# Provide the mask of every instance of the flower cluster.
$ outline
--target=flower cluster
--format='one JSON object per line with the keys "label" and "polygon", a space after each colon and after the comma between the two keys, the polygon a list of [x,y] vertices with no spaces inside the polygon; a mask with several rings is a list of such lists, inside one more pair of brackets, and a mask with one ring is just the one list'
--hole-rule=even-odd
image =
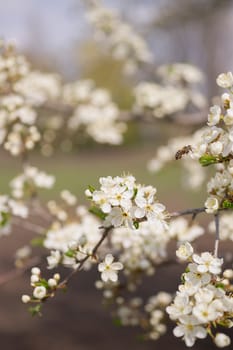
{"label": "flower cluster", "polygon": [[230,328],[233,311],[233,300],[231,295],[227,293],[222,282],[221,271],[223,260],[218,258],[207,252],[205,252],[200,255],[194,254],[192,247],[188,242],[177,250],[177,256],[183,260],[190,261],[185,272],[182,277],[183,282],[180,286],[173,303],[169,306],[166,309],[171,319],[177,322],[177,325],[173,332],[176,337],[182,337],[188,347],[193,346],[197,338],[204,339],[209,333],[218,346],[218,335],[217,340],[211,331],[218,325]]}
{"label": "flower cluster", "polygon": [[29,74],[30,70],[29,65],[24,56],[18,54],[12,45],[8,45],[4,43],[1,43],[0,54],[0,100],[1,104],[0,113],[0,142],[11,154],[16,156],[34,148],[35,144],[40,140],[40,134],[35,124],[37,118],[37,114],[33,108],[33,106],[21,93],[19,88],[19,90],[15,88],[17,84]]}
{"label": "flower cluster", "polygon": [[138,228],[140,222],[148,220],[148,221],[153,220],[156,225],[167,228],[167,221],[168,215],[165,206],[157,201],[156,196],[156,188],[149,186],[144,186],[137,184],[134,176],[114,177],[109,176],[100,178],[100,190],[96,190],[91,187],[86,191],[86,195],[92,200],[94,205],[101,209],[105,227],[111,227],[109,226],[119,227],[124,226],[132,228]]}
{"label": "flower cluster", "polygon": [[24,219],[28,217],[28,208],[22,203],[13,199],[6,195],[0,195],[0,236],[2,236],[10,234],[11,230],[10,229],[10,216],[12,215],[20,217]]}
{"label": "flower cluster", "polygon": [[30,71],[27,75],[15,83],[14,88],[15,91],[25,98],[26,101],[34,106],[39,106],[43,104],[48,101],[52,102],[57,100],[60,97],[62,89],[60,76],[56,74],[43,73],[39,71]]}
{"label": "flower cluster", "polygon": [[193,241],[204,234],[204,228],[199,225],[199,224],[192,222],[190,226],[188,220],[183,217],[179,217],[171,221],[170,224],[168,232],[169,236],[173,239],[175,239],[179,242],[182,242],[186,241],[191,242]]}
{"label": "flower cluster", "polygon": [[116,104],[112,100],[110,94],[107,90],[99,88],[95,88],[93,80],[85,80],[83,81],[79,81],[65,85],[63,91],[64,100],[66,103],[73,104],[74,110],[68,122],[68,127],[70,131],[76,131],[85,127],[86,133],[99,143],[108,143],[116,145],[122,143],[122,135],[126,129],[126,124],[118,121],[120,112]]}
{"label": "flower cluster", "polygon": [[110,49],[112,56],[117,60],[124,61],[124,71],[128,74],[134,73],[139,65],[150,62],[152,60],[152,56],[143,38],[137,34],[133,28],[128,24],[122,21],[117,11],[106,8],[100,3],[92,2],[88,10],[87,17],[90,22],[96,31],[96,38],[101,40]]}
{"label": "flower cluster", "polygon": [[[65,212],[66,216],[66,222],[60,219],[60,215],[58,219],[56,214],[55,218],[63,222],[60,222],[56,220],[48,231],[43,242],[44,247],[50,250],[50,254],[47,258],[48,266],[51,269],[56,267],[60,264],[72,268],[78,268],[81,261],[88,256],[92,257],[92,253],[93,249],[101,237],[100,222],[96,217],[88,212],[86,208],[82,206],[78,206],[75,210],[74,216],[69,216],[67,212]],[[84,269],[89,269],[94,261],[90,259],[84,264]]]}
{"label": "flower cluster", "polygon": [[166,319],[166,317],[165,308],[171,303],[172,297],[169,293],[162,291],[155,295],[150,297],[145,306],[145,310],[149,315],[149,325],[150,331],[149,329],[148,337],[153,340],[156,340],[166,333],[167,329],[167,327],[165,323]]}
{"label": "flower cluster", "polygon": [[22,198],[26,196],[32,196],[36,193],[38,188],[42,188],[51,189],[54,184],[55,180],[54,176],[50,175],[47,175],[46,173],[39,170],[35,167],[29,166],[25,166],[24,171],[23,173],[19,175],[10,182],[10,184],[12,192],[12,196],[16,198]]}
{"label": "flower cluster", "polygon": [[135,103],[134,108],[136,113],[148,113],[157,118],[162,118],[168,115],[170,115],[183,110],[190,104],[200,109],[206,106],[206,102],[205,97],[192,88],[191,84],[193,84],[201,81],[203,77],[202,73],[195,67],[185,64],[178,63],[173,65],[163,66],[158,67],[157,72],[158,76],[162,79],[162,84],[160,84],[149,82],[142,82],[138,84],[134,90],[135,98]]}
{"label": "flower cluster", "polygon": [[136,113],[143,113],[147,112],[157,118],[162,118],[167,115],[169,115],[182,110],[186,107],[189,101],[189,97],[185,90],[170,86],[162,86],[158,84],[146,82],[140,82],[134,90],[135,96],[135,102],[134,109]]}
{"label": "flower cluster", "polygon": [[165,81],[182,85],[183,84],[196,84],[201,82],[205,79],[203,74],[197,67],[190,64],[184,63],[171,63],[173,64],[163,65],[158,67],[156,71],[159,76]]}
{"label": "flower cluster", "polygon": [[11,44],[7,44],[1,40],[0,45],[0,93],[8,93],[10,90],[13,83],[27,75],[30,69],[29,63],[24,56],[19,54],[15,52],[15,47]]}
{"label": "flower cluster", "polygon": [[[114,313],[115,319],[117,324],[119,324],[123,326],[138,326],[140,325],[141,315],[141,311],[140,309],[142,305],[142,299],[138,297],[134,297],[128,300],[127,300],[122,297],[118,297],[116,300],[117,307]],[[106,300],[108,297],[108,295],[105,295]]]}
{"label": "flower cluster", "polygon": [[35,145],[40,139],[40,134],[37,128],[34,124],[36,120],[36,114],[34,110],[25,102],[24,98],[19,95],[12,94],[10,95],[4,96],[1,98],[0,119],[0,144],[3,144],[5,149],[9,151],[11,154],[16,156],[23,153],[27,150],[33,149]]}
{"label": "flower cluster", "polygon": [[[45,208],[36,193],[39,188],[51,189],[56,179],[29,164],[28,153],[40,142],[44,155],[52,154],[52,146],[58,140],[65,151],[69,149],[78,131],[88,135],[99,143],[121,144],[126,124],[120,121],[122,115],[107,90],[96,87],[92,80],[82,80],[64,85],[59,75],[47,74],[32,70],[24,57],[15,53],[13,47],[0,45],[0,144],[13,155],[21,157],[23,172],[11,181],[12,196],[0,195],[0,236],[9,234],[11,222],[41,235],[30,242],[31,246],[38,244],[48,250],[47,263],[49,270],[61,266],[73,269],[64,280],[60,282],[60,275],[56,273],[50,278],[43,278],[39,267],[33,267],[31,277],[32,295],[22,295],[23,303],[36,303],[31,309],[32,314],[40,313],[41,303],[54,296],[57,290],[64,289],[72,276],[81,269],[88,270],[96,263],[101,279],[95,285],[102,290],[106,303],[116,304],[115,314],[120,323],[126,325],[139,325],[148,331],[146,338],[157,339],[166,332],[165,317],[165,307],[171,319],[177,322],[174,335],[183,338],[187,346],[193,346],[197,338],[204,338],[209,334],[218,347],[230,345],[230,337],[215,330],[218,326],[229,328],[233,323],[233,269],[227,269],[222,273],[223,259],[217,258],[219,238],[232,240],[231,218],[226,214],[219,223],[218,210],[233,209],[233,73],[221,74],[217,79],[217,85],[230,90],[222,95],[222,105],[215,105],[210,108],[207,128],[196,131],[194,135],[170,141],[168,146],[159,148],[156,157],[149,165],[156,171],[173,158],[178,148],[175,159],[184,158],[184,165],[190,173],[189,180],[193,187],[200,185],[204,178],[203,173],[197,172],[197,158],[202,165],[215,164],[217,171],[207,184],[208,197],[204,207],[170,214],[158,200],[156,187],[138,184],[133,176],[100,177],[100,189],[89,186],[86,194],[93,204],[89,212],[84,206],[77,205],[77,197],[67,190],[62,190],[59,201],[49,200]],[[162,81],[162,85],[141,82],[135,89],[135,104],[132,111],[146,117],[152,114],[158,119],[190,107],[202,108],[206,103],[202,96],[194,91],[191,85],[201,81],[203,74],[194,67],[182,63],[159,67],[156,73]],[[114,57],[121,60],[126,71],[134,71],[140,64],[150,62],[151,56],[144,40],[134,33],[130,26],[121,21],[118,14],[104,8],[96,2],[91,0],[88,17],[109,47]],[[143,276],[152,276],[158,267],[169,263],[169,244],[174,239],[178,244],[176,262],[189,262],[172,305],[170,293],[161,292],[150,298],[144,306],[142,299],[131,295],[143,281]],[[203,235],[204,229],[194,221],[196,213],[205,211],[215,215],[215,253],[195,254],[191,242]],[[18,250],[15,257],[17,267],[25,267],[32,250],[28,244]],[[168,226],[168,218],[192,213],[192,222],[182,218],[172,219]],[[29,221],[36,215],[39,224]],[[27,220],[18,220],[14,215]],[[122,269],[122,278],[117,278]],[[209,231],[213,231],[212,222]]]}
{"label": "flower cluster", "polygon": [[48,298],[53,297],[55,292],[60,286],[59,287],[60,275],[59,273],[54,274],[52,278],[46,279],[41,276],[41,270],[37,267],[33,267],[31,270],[31,275],[30,282],[31,280],[31,285],[33,288],[32,296],[30,296],[26,294],[22,295],[22,302],[26,304],[31,302],[31,304],[35,303],[38,305],[29,309],[33,315],[40,313],[41,306],[41,302],[47,299]]}
{"label": "flower cluster", "polygon": [[[122,143],[123,139],[123,135],[126,129],[126,124],[119,121],[120,112],[117,106],[112,100],[110,94],[106,89],[96,88],[94,82],[90,80],[82,80],[67,84],[63,84],[61,77],[57,74],[52,74],[31,70],[24,57],[15,52],[13,46],[11,49],[5,44],[0,52],[0,58],[2,73],[2,86],[0,86],[0,100],[1,104],[0,113],[0,144],[13,155],[17,156],[23,154],[31,150],[38,144],[43,155],[50,156],[55,149],[55,145],[58,141],[62,150],[67,151],[72,148],[73,143],[77,142],[77,131],[84,132],[98,143],[107,143],[115,145]],[[41,107],[46,109],[46,113],[41,113]],[[64,113],[68,115],[64,120]]]}
{"label": "flower cluster", "polygon": [[[154,173],[159,171],[167,164],[175,161],[175,156],[177,153],[177,157],[182,159],[181,165],[183,166],[184,170],[184,174],[182,177],[182,184],[189,188],[195,190],[199,188],[203,183],[206,177],[206,174],[203,168],[200,168],[200,166],[195,159],[188,157],[189,149],[188,147],[184,149],[184,145],[192,145],[198,143],[202,134],[204,130],[203,128],[198,130],[191,135],[187,136],[181,136],[174,138],[169,139],[168,144],[158,147],[155,156],[149,161],[147,166],[149,171]],[[179,152],[176,150],[182,150]]]}
{"label": "flower cluster", "polygon": [[[207,166],[211,164],[216,164],[217,168],[217,172],[213,178],[209,182],[207,186],[207,191],[209,195],[205,203],[206,211],[208,213],[216,213],[219,208],[225,207],[232,203],[233,179],[233,136],[233,101],[232,90],[233,84],[232,79],[233,73],[229,72],[218,75],[217,84],[221,87],[228,89],[228,93],[224,93],[221,97],[222,102],[222,106],[218,105],[217,104],[211,107],[208,115],[208,127],[198,132],[191,145],[182,148],[177,154],[181,154],[181,157],[186,154],[192,159],[198,159],[203,166]],[[183,151],[188,147],[187,152]]]}
{"label": "flower cluster", "polygon": [[208,213],[215,213],[221,206],[225,206],[228,202],[230,203],[232,202],[233,180],[233,174],[230,173],[229,168],[233,166],[232,161],[230,161],[228,167],[227,166],[222,164],[217,172],[214,177],[211,178],[207,185],[207,191],[209,195],[205,203],[206,211]]}
{"label": "flower cluster", "polygon": [[137,230],[126,227],[115,228],[112,233],[112,243],[118,252],[119,258],[124,265],[124,273],[128,279],[127,285],[129,290],[135,289],[138,282],[140,282],[142,275],[153,275],[157,266],[167,258],[167,247],[170,240],[168,232],[163,226],[159,225],[153,220],[142,222]]}

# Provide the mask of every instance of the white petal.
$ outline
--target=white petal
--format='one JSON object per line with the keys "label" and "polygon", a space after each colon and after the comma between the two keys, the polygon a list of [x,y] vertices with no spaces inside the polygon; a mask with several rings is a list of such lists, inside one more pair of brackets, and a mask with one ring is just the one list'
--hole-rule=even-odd
{"label": "white petal", "polygon": [[112,263],[111,268],[114,270],[122,270],[123,268],[123,264],[119,262],[114,262],[116,263]]}
{"label": "white petal", "polygon": [[107,271],[106,270],[102,272],[101,275],[101,279],[105,282],[107,282],[109,279],[109,275]]}
{"label": "white petal", "polygon": [[106,204],[103,204],[101,208],[104,213],[110,213],[111,209],[111,205],[108,203],[104,203]]}
{"label": "white petal", "polygon": [[98,271],[103,272],[105,270],[106,266],[106,264],[104,263],[100,263],[98,266]]}
{"label": "white petal", "polygon": [[184,328],[182,326],[178,326],[173,329],[173,333],[176,337],[180,337],[184,335]]}
{"label": "white petal", "polygon": [[118,278],[117,274],[113,271],[111,271],[109,275],[109,279],[113,282],[115,282],[119,279]]}
{"label": "white petal", "polygon": [[134,214],[135,217],[137,218],[141,218],[145,216],[145,210],[140,208],[136,208]]}
{"label": "white petal", "polygon": [[107,254],[105,258],[105,262],[107,265],[111,265],[114,259],[115,258],[111,255],[113,254]]}

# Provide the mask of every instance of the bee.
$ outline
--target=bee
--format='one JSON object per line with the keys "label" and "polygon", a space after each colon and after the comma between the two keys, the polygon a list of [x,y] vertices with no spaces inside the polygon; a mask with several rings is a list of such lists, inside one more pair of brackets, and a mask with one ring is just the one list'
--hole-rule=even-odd
{"label": "bee", "polygon": [[178,160],[182,158],[183,156],[183,155],[187,154],[192,151],[192,149],[191,145],[186,145],[188,146],[184,146],[182,149],[178,150],[175,156],[175,159]]}

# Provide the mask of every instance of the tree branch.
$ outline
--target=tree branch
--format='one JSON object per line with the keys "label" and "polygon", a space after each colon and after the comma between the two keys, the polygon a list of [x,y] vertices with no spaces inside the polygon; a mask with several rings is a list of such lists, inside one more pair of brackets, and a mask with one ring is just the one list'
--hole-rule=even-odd
{"label": "tree branch", "polygon": [[108,235],[109,233],[112,229],[112,227],[108,227],[107,229],[106,227],[100,239],[97,243],[93,249],[91,254],[87,255],[81,260],[80,261],[78,267],[71,272],[63,281],[59,283],[58,288],[63,288],[68,282],[77,272],[81,270],[86,261],[91,257],[95,257],[98,250],[101,245]]}

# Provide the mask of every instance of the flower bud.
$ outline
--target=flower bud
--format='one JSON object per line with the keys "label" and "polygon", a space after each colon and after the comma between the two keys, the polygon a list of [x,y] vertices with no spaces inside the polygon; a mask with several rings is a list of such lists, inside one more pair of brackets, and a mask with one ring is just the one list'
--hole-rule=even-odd
{"label": "flower bud", "polygon": [[33,267],[31,270],[32,275],[40,275],[41,271],[38,267]]}
{"label": "flower bud", "polygon": [[214,341],[217,347],[225,347],[229,345],[230,345],[231,341],[229,337],[223,333],[217,333],[215,337]]}
{"label": "flower bud", "polygon": [[21,299],[24,304],[25,302],[25,304],[29,302],[31,299],[29,295],[22,295]]}
{"label": "flower bud", "polygon": [[57,286],[57,282],[56,279],[52,278],[51,277],[48,281],[48,285],[52,288]]}
{"label": "flower bud", "polygon": [[46,295],[47,291],[45,287],[43,286],[39,286],[35,287],[35,288],[33,292],[33,296],[37,299],[43,299]]}

